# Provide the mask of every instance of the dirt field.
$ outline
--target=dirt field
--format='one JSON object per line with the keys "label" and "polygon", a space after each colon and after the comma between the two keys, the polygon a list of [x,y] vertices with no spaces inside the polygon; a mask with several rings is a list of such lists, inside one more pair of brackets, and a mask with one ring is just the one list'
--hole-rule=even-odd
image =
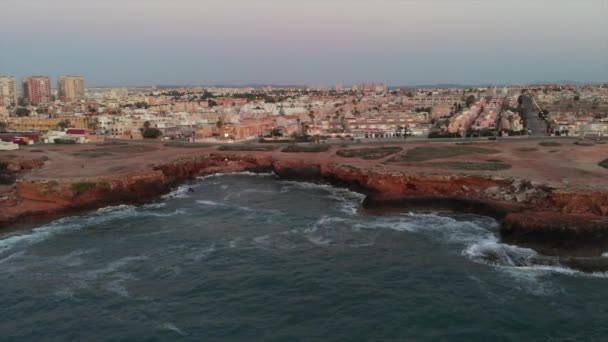
{"label": "dirt field", "polygon": [[[282,160],[294,160],[309,159],[320,163],[336,162],[375,169],[430,174],[473,174],[526,179],[550,185],[560,189],[596,191],[608,191],[608,169],[597,165],[608,157],[608,144],[577,145],[571,140],[559,141],[559,145],[527,140],[519,142],[484,142],[468,144],[442,143],[420,143],[390,144],[385,146],[400,147],[404,150],[379,159],[345,158],[335,154],[339,150],[364,148],[365,144],[344,147],[334,146],[325,152],[305,153],[285,153],[278,149],[271,151],[221,151],[216,147],[193,147],[187,148],[157,144],[118,143],[108,144],[62,145],[39,145],[21,148],[17,151],[0,151],[0,162],[37,159],[46,161],[44,166],[21,177],[32,180],[53,179],[70,179],[79,180],[135,173],[141,170],[148,170],[155,164],[199,155],[203,153],[234,154],[271,154],[274,158]],[[420,150],[429,154],[429,147],[440,148],[420,162]],[[497,162],[506,167],[484,167],[487,163],[494,166]],[[413,154],[418,153],[417,158],[408,158],[408,150]],[[483,153],[484,149],[496,150],[491,153]],[[4,185],[0,191],[9,189]],[[444,151],[441,147],[450,147]]]}

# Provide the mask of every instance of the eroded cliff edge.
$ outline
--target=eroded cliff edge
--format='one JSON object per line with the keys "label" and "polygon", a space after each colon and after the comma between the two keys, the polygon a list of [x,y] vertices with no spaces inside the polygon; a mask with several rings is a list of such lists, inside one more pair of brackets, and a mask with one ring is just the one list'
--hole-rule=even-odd
{"label": "eroded cliff edge", "polygon": [[175,185],[207,174],[245,171],[260,172],[273,172],[280,178],[328,183],[364,192],[367,196],[363,206],[370,210],[452,210],[490,215],[501,221],[501,236],[505,241],[531,247],[545,254],[600,255],[608,249],[608,192],[583,192],[559,190],[547,185],[523,179],[478,175],[437,175],[386,170],[381,168],[361,166],[312,158],[281,158],[271,153],[204,153],[163,163],[157,163],[142,171],[121,175],[74,180],[20,180],[12,192],[0,199],[0,223],[7,224],[35,218],[61,216],[79,211],[113,205],[145,202],[170,191]]}

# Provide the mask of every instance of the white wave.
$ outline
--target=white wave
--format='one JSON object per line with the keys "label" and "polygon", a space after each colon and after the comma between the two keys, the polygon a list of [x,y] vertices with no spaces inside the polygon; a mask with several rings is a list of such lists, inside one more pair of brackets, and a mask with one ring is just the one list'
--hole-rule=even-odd
{"label": "white wave", "polygon": [[262,236],[255,237],[254,236],[253,241],[255,244],[264,245],[269,245],[270,243],[270,235],[264,235]]}
{"label": "white wave", "polygon": [[326,246],[333,242],[329,239],[322,236],[308,235],[307,238],[310,242],[318,246]]}
{"label": "white wave", "polygon": [[158,202],[156,203],[151,203],[143,205],[142,208],[146,208],[157,209],[165,207],[168,204],[165,202]]}
{"label": "white wave", "polygon": [[357,192],[342,188],[338,188],[327,184],[322,184],[306,182],[296,181],[281,181],[282,184],[286,184],[290,186],[295,188],[306,189],[310,189],[321,190],[329,193],[334,195],[339,194],[346,195],[352,198],[358,198],[362,200],[365,198],[365,195]]}
{"label": "white wave", "polygon": [[416,214],[411,213],[398,216],[388,217],[382,217],[370,222],[356,223],[353,227],[360,230],[371,229],[387,229],[417,233],[432,233],[434,238],[452,243],[474,243],[494,236],[493,232],[471,221],[460,221],[450,217],[440,216],[433,214]]}
{"label": "white wave", "polygon": [[197,200],[196,203],[208,206],[226,206],[226,204],[221,203],[209,200]]}
{"label": "white wave", "polygon": [[53,235],[61,232],[80,228],[82,225],[68,218],[64,218],[32,230],[28,233],[19,233],[15,235],[10,235],[0,240],[0,253],[2,253],[17,246],[34,244],[45,240]]}
{"label": "white wave", "polygon": [[561,265],[557,258],[544,257],[531,249],[501,243],[496,236],[496,230],[498,223],[494,220],[471,218],[464,221],[449,217],[432,214],[416,214],[410,213],[395,217],[379,218],[371,222],[359,223],[352,226],[356,229],[388,229],[418,233],[427,233],[433,238],[442,242],[459,244],[463,246],[462,255],[473,262],[492,266],[515,277],[520,281],[525,283],[524,289],[536,294],[550,293],[549,285],[543,284],[528,284],[534,282],[539,282],[537,278],[550,274],[602,277],[608,276],[608,274],[600,273],[586,273]]}
{"label": "white wave", "polygon": [[169,217],[178,215],[182,215],[186,213],[188,211],[185,209],[177,209],[175,210],[167,213],[149,212],[143,212],[144,215],[148,215],[156,217]]}
{"label": "white wave", "polygon": [[202,180],[214,178],[218,177],[233,176],[244,176],[265,177],[274,177],[277,175],[276,174],[272,172],[268,173],[259,173],[248,171],[240,171],[242,172],[220,173],[215,173],[203,176],[197,177],[197,179]]}
{"label": "white wave", "polygon": [[175,325],[175,324],[169,322],[162,324],[162,328],[165,329],[175,332],[180,335],[183,336],[187,336],[188,334],[186,333]]}
{"label": "white wave", "polygon": [[190,197],[189,193],[192,186],[191,184],[183,184],[185,185],[181,185],[173,191],[169,193],[162,196],[160,197],[163,199],[173,199],[177,198],[179,199],[184,198],[188,198]]}
{"label": "white wave", "polygon": [[143,261],[149,259],[149,257],[144,255],[138,256],[130,256],[121,258],[113,261],[109,263],[104,267],[98,269],[86,271],[83,275],[89,279],[94,279],[102,275],[116,272],[134,262],[139,261]]}
{"label": "white wave", "polygon": [[131,297],[130,293],[124,283],[128,280],[133,279],[133,277],[129,274],[125,274],[113,280],[106,284],[105,289],[110,292],[117,294],[123,297]]}
{"label": "white wave", "polygon": [[169,217],[186,213],[185,209],[178,209],[171,212],[160,212],[153,210],[143,210],[135,206],[129,205],[120,205],[101,208],[91,213],[81,216],[72,216],[59,219],[28,231],[18,231],[0,238],[0,254],[18,246],[31,245],[44,241],[53,236],[63,233],[73,231],[116,220],[121,220],[136,217],[154,216],[155,217]]}
{"label": "white wave", "polygon": [[295,188],[300,189],[309,190],[311,189],[325,191],[328,195],[328,197],[340,203],[340,211],[348,215],[353,216],[358,214],[358,209],[365,198],[366,195],[346,189],[334,187],[330,185],[295,181],[282,181],[282,183],[287,184],[280,189],[281,194],[287,192]]}
{"label": "white wave", "polygon": [[491,237],[469,245],[462,253],[465,256],[474,261],[498,266],[517,267],[525,267],[537,264],[534,259],[538,257],[538,253],[531,249],[525,248],[499,243],[496,237]]}
{"label": "white wave", "polygon": [[208,246],[208,247],[196,250],[195,252],[190,254],[190,259],[197,261],[208,258],[212,253],[216,251],[216,248],[215,243]]}

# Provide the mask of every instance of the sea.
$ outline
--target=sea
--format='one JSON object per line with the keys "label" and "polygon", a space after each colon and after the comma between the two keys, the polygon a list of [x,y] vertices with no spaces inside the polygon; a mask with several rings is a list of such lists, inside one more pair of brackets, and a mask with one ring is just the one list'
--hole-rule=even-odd
{"label": "sea", "polygon": [[272,174],[237,173],[203,177],[143,206],[120,205],[0,233],[0,341],[608,341],[608,278],[604,273],[585,273],[562,266],[534,262],[539,257],[533,250],[501,243],[498,233],[499,224],[492,218],[467,214],[435,212],[367,212],[362,206],[364,195],[327,185],[279,180]]}

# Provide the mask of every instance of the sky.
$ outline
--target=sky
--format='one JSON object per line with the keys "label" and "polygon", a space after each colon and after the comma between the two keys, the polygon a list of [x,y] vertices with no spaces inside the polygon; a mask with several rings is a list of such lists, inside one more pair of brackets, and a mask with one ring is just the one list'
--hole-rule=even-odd
{"label": "sky", "polygon": [[19,77],[39,74],[52,76],[54,83],[60,74],[85,75],[88,86],[249,84],[330,85],[377,81],[393,85],[450,84],[515,84],[543,81],[573,80],[583,82],[608,82],[608,0],[252,0],[0,0],[0,73]]}

